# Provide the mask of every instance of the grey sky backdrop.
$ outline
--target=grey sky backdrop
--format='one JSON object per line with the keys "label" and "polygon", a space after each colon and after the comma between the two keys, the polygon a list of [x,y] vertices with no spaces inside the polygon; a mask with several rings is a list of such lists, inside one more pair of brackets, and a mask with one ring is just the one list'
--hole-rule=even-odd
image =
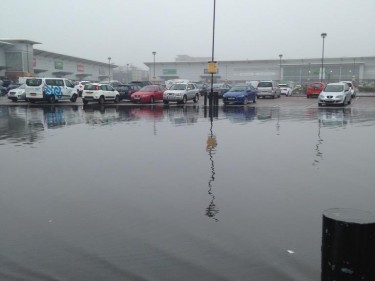
{"label": "grey sky backdrop", "polygon": [[[108,56],[112,57],[112,62],[118,65],[132,64],[144,68],[143,62],[153,62],[152,52],[156,50],[156,61],[173,61],[177,55],[184,54],[200,57],[210,57],[212,48],[213,0],[31,0],[1,0],[2,10],[0,21],[0,38],[27,39],[42,42],[36,48],[49,51],[108,63]],[[216,0],[215,60],[278,59],[278,54],[283,54],[285,59],[292,58],[320,58],[322,51],[322,39],[320,35],[323,31],[328,34],[325,40],[325,57],[375,56],[375,0]]]}

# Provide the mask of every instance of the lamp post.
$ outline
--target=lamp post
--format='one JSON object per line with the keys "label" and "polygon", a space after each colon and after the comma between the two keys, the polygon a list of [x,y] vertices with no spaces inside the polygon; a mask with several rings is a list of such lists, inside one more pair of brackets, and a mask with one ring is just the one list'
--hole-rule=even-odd
{"label": "lamp post", "polygon": [[322,60],[321,73],[321,82],[323,81],[324,67],[324,40],[327,35],[327,33],[321,33],[321,37],[323,38],[322,56]]}
{"label": "lamp post", "polygon": [[155,83],[156,78],[155,75],[155,59],[156,53],[154,50],[152,53],[154,57],[153,66],[153,82]]}
{"label": "lamp post", "polygon": [[282,65],[281,67],[282,60],[281,62],[283,55],[281,54],[279,54],[280,61],[279,65],[280,63],[280,78],[279,79],[281,84],[282,74]]}
{"label": "lamp post", "polygon": [[110,65],[111,57],[108,57],[108,63],[109,71],[108,78],[108,82],[110,82],[110,75],[111,77],[110,72]]}
{"label": "lamp post", "polygon": [[129,64],[127,64],[127,82],[128,84],[130,79],[129,78]]}

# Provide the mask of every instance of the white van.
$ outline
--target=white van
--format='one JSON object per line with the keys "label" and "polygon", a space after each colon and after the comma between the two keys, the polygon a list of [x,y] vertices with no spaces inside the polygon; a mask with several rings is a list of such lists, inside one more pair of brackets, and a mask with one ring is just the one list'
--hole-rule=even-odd
{"label": "white van", "polygon": [[51,103],[61,100],[69,100],[75,102],[78,96],[77,89],[74,88],[74,84],[70,80],[63,78],[30,78],[26,80],[26,90],[25,88],[26,96],[26,100],[32,103],[36,101],[47,101]]}

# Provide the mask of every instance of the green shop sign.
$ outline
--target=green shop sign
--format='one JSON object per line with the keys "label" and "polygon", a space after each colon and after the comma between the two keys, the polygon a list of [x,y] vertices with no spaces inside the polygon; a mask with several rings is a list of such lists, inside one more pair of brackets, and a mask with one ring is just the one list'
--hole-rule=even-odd
{"label": "green shop sign", "polygon": [[175,75],[177,74],[177,70],[175,69],[163,69],[163,75]]}
{"label": "green shop sign", "polygon": [[55,69],[62,70],[63,68],[63,62],[59,61],[55,61],[54,63],[55,67]]}

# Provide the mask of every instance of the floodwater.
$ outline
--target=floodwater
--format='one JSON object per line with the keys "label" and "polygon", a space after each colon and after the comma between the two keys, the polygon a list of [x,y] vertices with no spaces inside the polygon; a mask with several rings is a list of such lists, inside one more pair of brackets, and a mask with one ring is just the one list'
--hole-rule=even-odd
{"label": "floodwater", "polygon": [[207,116],[202,106],[168,107],[158,106],[88,107],[70,106],[0,106],[0,240],[0,280],[116,281],[121,280],[231,280],[279,281],[284,280],[320,280],[322,212],[330,208],[353,208],[375,213],[374,164],[375,142],[375,114],[373,110],[347,108],[261,107],[220,107],[214,117]]}

